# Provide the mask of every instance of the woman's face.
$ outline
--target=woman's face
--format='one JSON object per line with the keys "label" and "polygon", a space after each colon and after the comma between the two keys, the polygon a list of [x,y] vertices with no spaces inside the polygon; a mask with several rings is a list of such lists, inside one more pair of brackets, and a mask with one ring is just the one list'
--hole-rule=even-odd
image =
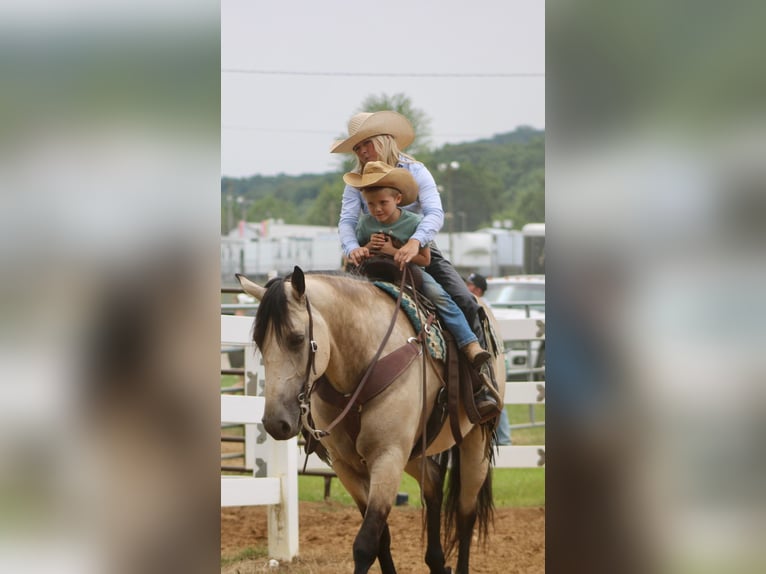
{"label": "woman's face", "polygon": [[354,146],[353,150],[362,166],[368,162],[373,161],[378,161],[378,155],[375,149],[372,139],[366,139]]}

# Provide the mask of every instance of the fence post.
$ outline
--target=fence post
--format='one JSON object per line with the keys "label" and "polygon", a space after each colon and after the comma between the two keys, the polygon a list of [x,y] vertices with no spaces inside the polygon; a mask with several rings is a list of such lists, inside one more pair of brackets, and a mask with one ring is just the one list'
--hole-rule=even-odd
{"label": "fence post", "polygon": [[289,560],[298,554],[299,539],[298,510],[298,455],[297,436],[285,441],[268,440],[272,447],[268,463],[269,476],[280,478],[281,488],[281,501],[279,505],[268,505],[268,535],[269,555],[279,560]]}

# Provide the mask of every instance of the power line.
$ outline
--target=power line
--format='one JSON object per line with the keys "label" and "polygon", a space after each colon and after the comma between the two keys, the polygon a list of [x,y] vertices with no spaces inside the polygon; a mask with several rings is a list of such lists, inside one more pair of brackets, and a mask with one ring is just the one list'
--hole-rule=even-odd
{"label": "power line", "polygon": [[336,136],[341,136],[337,131],[323,130],[290,129],[284,128],[266,128],[253,126],[235,125],[221,125],[222,129],[229,130],[262,131],[260,132],[291,133],[314,134]]}
{"label": "power line", "polygon": [[522,78],[526,77],[533,78],[545,78],[545,72],[523,72],[501,73],[465,73],[457,72],[453,73],[401,72],[322,72],[279,70],[243,69],[238,68],[223,68],[221,73],[242,74],[299,76],[360,77],[398,77],[417,78],[421,77],[436,78]]}
{"label": "power line", "polygon": [[[248,131],[278,133],[285,133],[306,134],[337,137],[342,137],[337,131],[325,130],[292,129],[286,128],[268,128],[252,126],[238,125],[222,125],[220,129],[234,131]],[[493,136],[485,133],[440,133],[438,134],[429,134],[429,138],[452,138],[456,137],[469,138],[489,138]]]}

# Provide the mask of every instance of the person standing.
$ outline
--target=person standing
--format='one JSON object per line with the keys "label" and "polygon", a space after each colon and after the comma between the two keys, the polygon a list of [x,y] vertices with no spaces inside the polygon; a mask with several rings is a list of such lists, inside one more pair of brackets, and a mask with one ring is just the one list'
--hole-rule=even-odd
{"label": "person standing", "polygon": [[[483,275],[476,273],[471,273],[466,280],[466,284],[469,291],[478,299],[482,301],[487,288],[487,280]],[[504,407],[501,412],[496,432],[498,445],[511,445],[511,430],[507,411]]]}

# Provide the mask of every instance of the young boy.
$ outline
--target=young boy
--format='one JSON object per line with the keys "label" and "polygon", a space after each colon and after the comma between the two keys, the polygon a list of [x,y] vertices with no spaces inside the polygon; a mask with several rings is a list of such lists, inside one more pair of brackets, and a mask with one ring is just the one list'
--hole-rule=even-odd
{"label": "young boy", "polygon": [[[393,168],[384,162],[373,161],[365,164],[363,174],[347,173],[343,178],[346,183],[360,190],[370,213],[361,216],[356,231],[360,247],[349,253],[349,259],[356,265],[374,253],[395,255],[401,245],[405,244],[415,231],[422,216],[413,212],[401,209],[399,205],[407,205],[417,200],[418,186],[408,169]],[[462,311],[439,283],[423,269],[422,293],[435,305],[441,320],[454,337],[459,348],[468,358],[473,367],[480,371],[485,362],[490,369],[491,355],[481,348]],[[476,406],[483,421],[499,414],[501,408],[486,386],[493,384],[488,379],[476,395]],[[426,245],[410,261],[422,267],[428,266],[430,259],[430,248]]]}

